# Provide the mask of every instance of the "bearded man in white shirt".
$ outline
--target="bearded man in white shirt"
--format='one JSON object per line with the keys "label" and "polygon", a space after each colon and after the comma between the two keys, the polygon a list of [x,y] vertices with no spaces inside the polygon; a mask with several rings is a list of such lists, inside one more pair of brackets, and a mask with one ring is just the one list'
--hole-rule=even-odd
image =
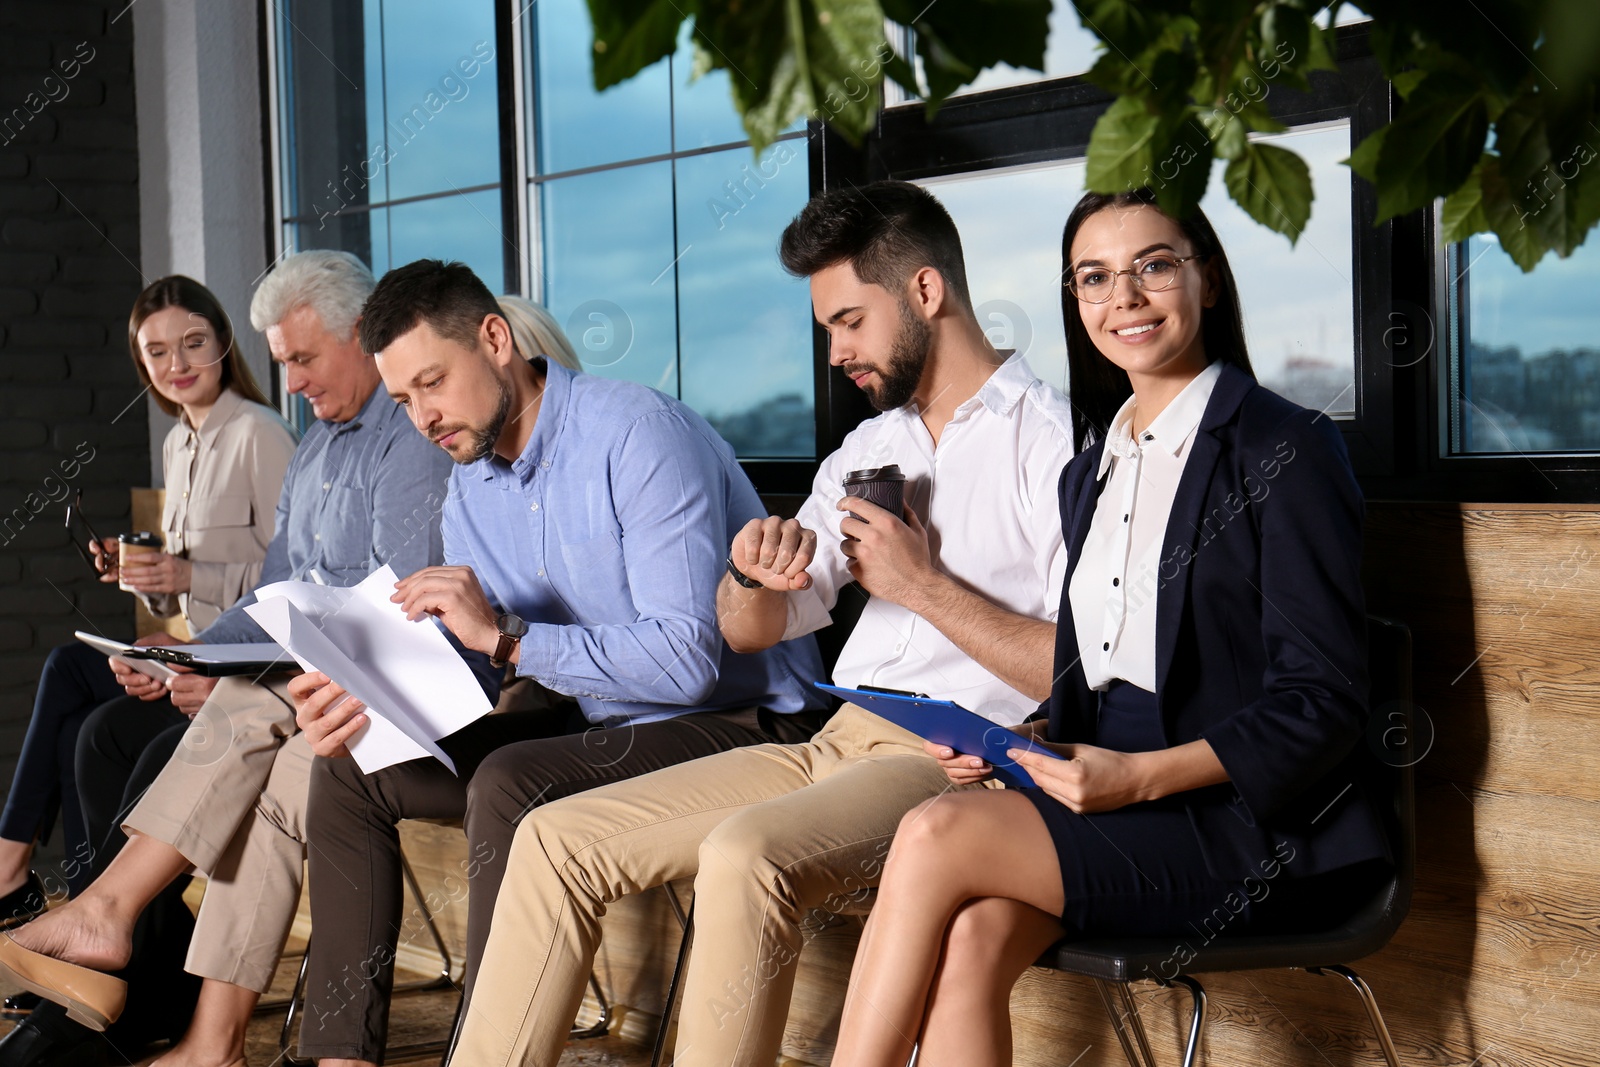
{"label": "bearded man in white shirt", "polygon": [[[822,465],[796,520],[756,519],[736,536],[718,596],[718,622],[730,648],[747,653],[820,629],[852,580],[871,595],[834,668],[836,684],[911,690],[955,701],[1005,726],[1019,726],[1049,694],[1056,618],[1066,560],[1055,489],[1073,441],[1068,403],[1014,355],[1005,359],[988,343],[971,307],[957,229],[941,205],[916,185],[885,182],[829,192],[811,201],[785,232],[779,253],[788,272],[809,278],[815,318],[829,332],[830,358],[883,413],[857,427]],[[714,755],[537,808],[519,825],[478,979],[452,1063],[555,1065],[579,1005],[599,940],[598,918],[620,896],[693,875],[696,927],[673,1062],[683,1067],[773,1064],[780,1049],[795,967],[813,911],[838,912],[876,885],[898,822],[912,807],[952,787],[917,736],[848,703],[808,743],[760,746]],[[903,516],[842,492],[846,473],[893,464],[906,476]]]}

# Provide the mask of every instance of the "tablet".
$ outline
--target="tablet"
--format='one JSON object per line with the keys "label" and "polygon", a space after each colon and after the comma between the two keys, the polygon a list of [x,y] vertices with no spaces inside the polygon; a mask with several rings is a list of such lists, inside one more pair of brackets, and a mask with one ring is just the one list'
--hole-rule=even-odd
{"label": "tablet", "polygon": [[950,701],[936,700],[923,695],[890,690],[850,689],[816,682],[819,688],[888,720],[934,743],[948,746],[958,752],[982,757],[991,765],[993,776],[1010,787],[1033,787],[1035,783],[1025,768],[1008,758],[1007,750],[1025,747],[1051,758],[1062,758],[1053,751],[1031,743],[1018,734]]}
{"label": "tablet", "polygon": [[[280,646],[271,642],[218,645],[214,644],[156,645],[138,646],[108,639],[78,630],[75,637],[102,653],[127,660],[136,669],[153,677],[164,677],[145,668],[139,661],[153,665],[180,665],[202,676],[213,677],[291,671],[297,670],[297,665]],[[167,669],[166,675],[179,673]]]}

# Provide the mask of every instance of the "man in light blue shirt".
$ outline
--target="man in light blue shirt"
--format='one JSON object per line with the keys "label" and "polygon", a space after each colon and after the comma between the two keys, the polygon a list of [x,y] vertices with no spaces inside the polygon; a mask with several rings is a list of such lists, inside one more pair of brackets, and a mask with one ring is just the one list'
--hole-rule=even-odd
{"label": "man in light blue shirt", "polygon": [[[812,683],[823,675],[815,643],[807,637],[749,655],[730,651],[717,626],[715,596],[733,534],[766,512],[730,448],[701,417],[680,402],[639,385],[577,374],[554,361],[520,355],[490,293],[465,265],[420,261],[387,274],[363,310],[362,334],[392,396],[407,407],[417,428],[457,461],[443,518],[447,566],[426,569],[399,581],[394,599],[414,618],[432,614],[464,645],[569,700],[543,712],[491,715],[441,742],[462,772],[459,780],[433,759],[416,760],[366,775],[348,758],[319,759],[313,770],[308,830],[314,938],[299,1053],[303,1058],[361,1063],[381,1062],[402,904],[394,824],[405,817],[464,818],[469,841],[468,982],[482,951],[516,821],[535,804],[737,746],[807,737],[823,706]],[[301,700],[300,722],[320,756],[342,757],[344,741],[363,724],[359,706],[318,675],[305,675],[290,688]],[[580,732],[551,735],[570,723]]]}

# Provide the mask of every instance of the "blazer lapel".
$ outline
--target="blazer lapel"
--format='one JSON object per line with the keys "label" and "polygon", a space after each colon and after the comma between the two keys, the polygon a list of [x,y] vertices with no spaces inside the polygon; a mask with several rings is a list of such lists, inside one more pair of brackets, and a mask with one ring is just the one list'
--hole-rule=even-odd
{"label": "blazer lapel", "polygon": [[1071,517],[1072,527],[1063,531],[1069,558],[1058,613],[1055,665],[1070,664],[1053,683],[1053,694],[1056,698],[1056,710],[1052,712],[1060,729],[1059,738],[1068,741],[1080,741],[1094,736],[1097,697],[1086,689],[1069,594],[1071,582],[1091,525],[1098,495],[1104,484],[1095,477],[1104,447],[1103,440],[1091,447],[1084,460],[1088,470],[1077,485],[1064,487],[1073,494],[1067,505],[1065,515]]}
{"label": "blazer lapel", "polygon": [[1206,502],[1223,447],[1214,430],[1231,421],[1247,393],[1257,385],[1249,376],[1231,366],[1224,366],[1216,383],[1192,445],[1177,488],[1163,542],[1161,571],[1166,569],[1167,561],[1177,564],[1184,556],[1178,549],[1186,547],[1190,560],[1180,565],[1174,579],[1160,581],[1157,597],[1155,685],[1158,696],[1165,691],[1167,677],[1173,660],[1191,578],[1192,558],[1198,548]]}

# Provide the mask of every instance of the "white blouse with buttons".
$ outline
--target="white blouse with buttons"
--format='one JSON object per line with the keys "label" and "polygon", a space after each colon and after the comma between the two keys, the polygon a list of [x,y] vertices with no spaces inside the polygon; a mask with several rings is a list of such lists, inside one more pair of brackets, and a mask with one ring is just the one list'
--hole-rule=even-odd
{"label": "white blouse with buttons", "polygon": [[1155,685],[1155,636],[1160,558],[1173,500],[1196,433],[1222,365],[1214,361],[1182,390],[1134,441],[1130,431],[1137,404],[1131,396],[1115,415],[1096,476],[1097,482],[1111,472],[1098,498],[1087,539],[1073,569],[1068,595],[1087,683],[1091,689],[1102,689],[1118,678],[1153,693]]}

